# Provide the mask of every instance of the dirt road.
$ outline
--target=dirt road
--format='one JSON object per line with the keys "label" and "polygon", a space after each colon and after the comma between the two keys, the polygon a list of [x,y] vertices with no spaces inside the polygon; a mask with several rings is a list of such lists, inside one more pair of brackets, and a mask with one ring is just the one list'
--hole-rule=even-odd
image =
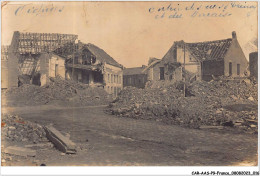
{"label": "dirt road", "polygon": [[[70,135],[71,140],[77,144],[79,148],[77,155],[62,155],[59,151],[54,148],[51,150],[41,150],[37,151],[37,155],[34,159],[39,163],[43,163],[47,165],[114,165],[146,165],[153,166],[158,165],[181,166],[202,166],[235,165],[257,165],[257,135],[244,134],[240,134],[229,131],[217,131],[190,129],[177,126],[170,126],[154,121],[115,117],[104,113],[104,106],[96,107],[74,108],[53,108],[43,106],[39,107],[33,107],[9,109],[8,111],[19,115],[25,119],[44,125],[53,124],[55,128]],[[19,165],[22,163],[15,163]]]}

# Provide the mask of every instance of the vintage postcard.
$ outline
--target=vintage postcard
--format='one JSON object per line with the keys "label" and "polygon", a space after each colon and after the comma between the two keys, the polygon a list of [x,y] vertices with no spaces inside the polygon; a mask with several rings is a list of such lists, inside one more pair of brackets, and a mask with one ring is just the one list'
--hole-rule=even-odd
{"label": "vintage postcard", "polygon": [[2,3],[1,70],[1,166],[8,166],[258,166],[258,2],[254,1],[190,1],[116,2],[75,2],[71,1],[59,2],[37,2],[7,1]]}

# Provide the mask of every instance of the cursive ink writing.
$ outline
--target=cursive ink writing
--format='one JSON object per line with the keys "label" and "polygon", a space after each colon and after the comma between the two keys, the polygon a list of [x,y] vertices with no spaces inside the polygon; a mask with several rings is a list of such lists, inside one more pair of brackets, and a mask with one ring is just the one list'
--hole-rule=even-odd
{"label": "cursive ink writing", "polygon": [[157,7],[150,7],[148,10],[149,14],[155,15],[154,16],[154,18],[157,19],[167,18],[172,19],[178,19],[187,17],[192,18],[223,18],[227,17],[232,16],[232,10],[230,9],[238,8],[236,9],[242,10],[251,9],[251,11],[247,11],[247,16],[249,16],[252,11],[256,9],[256,5],[246,5],[246,1],[244,5],[237,2],[225,3],[221,3],[207,2],[203,3],[195,2],[189,5],[185,5],[185,3],[178,2],[180,3],[177,4],[171,3],[165,6]]}
{"label": "cursive ink writing", "polygon": [[59,7],[57,6],[50,5],[44,6],[43,4],[39,6],[25,5],[19,6],[15,11],[14,13],[15,15],[16,16],[28,14],[35,15],[50,13],[61,13],[63,11],[64,7],[64,6]]}

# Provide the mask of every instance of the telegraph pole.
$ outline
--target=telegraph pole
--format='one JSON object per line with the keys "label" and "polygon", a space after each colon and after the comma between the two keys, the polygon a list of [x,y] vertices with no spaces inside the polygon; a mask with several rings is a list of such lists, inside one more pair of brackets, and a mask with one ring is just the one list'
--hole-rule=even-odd
{"label": "telegraph pole", "polygon": [[75,50],[75,46],[73,46],[72,53],[72,76],[71,80],[75,79],[74,78],[74,64],[75,52],[76,48]]}
{"label": "telegraph pole", "polygon": [[185,59],[186,55],[186,46],[184,42],[184,60],[183,71],[184,69],[183,73],[184,87],[183,86],[184,92],[184,98],[186,94],[185,93],[185,88],[186,90],[185,84],[185,80],[186,82],[185,77],[185,63],[186,57]]}

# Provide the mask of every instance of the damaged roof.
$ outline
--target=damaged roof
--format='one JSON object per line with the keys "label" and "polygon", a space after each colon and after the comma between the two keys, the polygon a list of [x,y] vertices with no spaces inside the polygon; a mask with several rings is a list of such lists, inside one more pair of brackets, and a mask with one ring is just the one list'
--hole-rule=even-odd
{"label": "damaged roof", "polygon": [[231,38],[227,38],[229,39],[210,41],[194,43],[187,43],[183,41],[179,41],[174,43],[174,46],[181,46],[183,47],[185,43],[186,48],[194,57],[200,61],[211,60],[223,60],[227,52],[231,45],[232,40]]}
{"label": "damaged roof", "polygon": [[144,74],[143,71],[145,68],[146,67],[135,67],[133,68],[127,68],[123,70],[123,75],[131,75]]}
{"label": "damaged roof", "polygon": [[190,51],[192,55],[196,58],[201,61],[208,60],[219,60],[224,59],[225,56],[228,50],[231,45],[232,39],[230,38],[231,39],[220,40],[204,42],[194,43],[186,43],[186,45]]}
{"label": "damaged roof", "polygon": [[84,46],[88,48],[88,49],[92,54],[96,56],[97,59],[108,64],[118,67],[122,67],[123,66],[116,61],[102,49],[94,45],[94,44],[89,43],[84,45]]}
{"label": "damaged roof", "polygon": [[73,34],[69,34],[49,33],[34,33],[28,32],[24,33],[24,32],[15,31],[13,35],[13,38],[11,44],[13,46],[13,50],[20,53],[21,54],[31,53],[32,54],[37,54],[45,52],[51,52],[55,50],[60,47],[63,47],[65,44],[70,43],[74,43],[78,36]]}

